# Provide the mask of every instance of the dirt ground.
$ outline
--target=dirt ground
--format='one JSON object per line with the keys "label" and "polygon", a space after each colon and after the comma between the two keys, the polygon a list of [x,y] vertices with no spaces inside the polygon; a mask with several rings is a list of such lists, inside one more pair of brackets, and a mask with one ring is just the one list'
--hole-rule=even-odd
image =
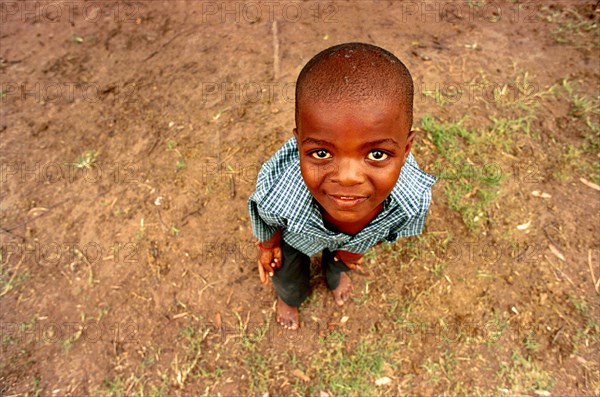
{"label": "dirt ground", "polygon": [[[335,2],[65,1],[0,3],[0,243],[0,396],[399,396],[403,395],[600,396],[600,225],[599,221],[600,147],[600,9],[596,1],[498,2],[478,0],[455,2],[343,1]],[[256,253],[246,205],[261,164],[293,134],[294,82],[302,66],[321,49],[346,41],[368,41],[392,51],[409,67],[415,82],[415,127],[420,131],[413,151],[422,168],[438,176],[425,234],[372,249],[362,272],[353,273],[354,299],[342,309],[336,307],[314,262],[314,290],[300,311],[302,326],[297,332],[283,331],[273,322],[274,290],[260,284],[256,269]]]}

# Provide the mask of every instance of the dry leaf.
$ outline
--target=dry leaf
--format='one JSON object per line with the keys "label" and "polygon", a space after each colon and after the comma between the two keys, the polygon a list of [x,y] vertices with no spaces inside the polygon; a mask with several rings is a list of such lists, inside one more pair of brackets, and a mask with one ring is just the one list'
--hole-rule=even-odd
{"label": "dry leaf", "polygon": [[31,215],[32,213],[39,212],[44,212],[48,211],[48,209],[43,207],[36,207],[34,208],[33,208],[28,211],[28,215]]}
{"label": "dry leaf", "polygon": [[551,198],[551,195],[547,193],[538,191],[536,190],[537,191],[532,191],[531,195],[532,194],[535,197],[539,197],[544,199]]}
{"label": "dry leaf", "polygon": [[302,371],[298,369],[296,369],[292,371],[292,373],[293,375],[307,382],[310,382],[310,378]]}
{"label": "dry leaf", "polygon": [[388,377],[383,377],[376,380],[375,383],[377,386],[381,386],[389,384],[392,382],[392,381],[393,380]]}
{"label": "dry leaf", "polygon": [[346,323],[349,319],[349,317],[347,316],[343,316],[340,321],[341,325],[342,324]]}
{"label": "dry leaf", "polygon": [[516,226],[517,229],[520,230],[525,230],[530,226],[531,222],[532,221],[528,221],[527,223]]}
{"label": "dry leaf", "polygon": [[550,243],[549,246],[550,249],[553,254],[560,259],[560,260],[565,261],[565,257],[564,256],[554,245]]}
{"label": "dry leaf", "polygon": [[596,184],[586,180],[587,179],[581,178],[580,177],[580,181],[587,186],[591,188],[597,190],[595,191],[600,191],[600,186]]}
{"label": "dry leaf", "polygon": [[220,330],[222,326],[222,320],[220,312],[217,312],[215,315],[215,324],[216,328]]}

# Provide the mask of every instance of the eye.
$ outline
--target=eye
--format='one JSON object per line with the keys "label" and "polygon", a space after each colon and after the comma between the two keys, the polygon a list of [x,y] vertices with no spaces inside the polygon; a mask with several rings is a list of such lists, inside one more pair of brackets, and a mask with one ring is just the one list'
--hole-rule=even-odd
{"label": "eye", "polygon": [[368,158],[369,160],[378,161],[382,161],[388,158],[388,155],[385,153],[379,150],[374,150],[369,153]]}
{"label": "eye", "polygon": [[318,159],[327,159],[331,157],[330,153],[328,151],[321,149],[322,150],[318,150],[312,153],[311,154],[312,157]]}

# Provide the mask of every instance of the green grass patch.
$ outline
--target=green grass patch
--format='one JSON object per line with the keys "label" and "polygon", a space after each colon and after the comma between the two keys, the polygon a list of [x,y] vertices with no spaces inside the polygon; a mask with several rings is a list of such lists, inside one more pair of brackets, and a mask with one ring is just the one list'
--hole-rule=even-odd
{"label": "green grass patch", "polygon": [[555,9],[550,6],[543,6],[540,15],[541,19],[554,25],[551,36],[554,41],[559,44],[572,45],[578,48],[596,47],[600,46],[600,28],[597,17],[592,19],[579,13],[575,8],[567,7],[560,9]]}
{"label": "green grass patch", "polygon": [[20,258],[18,262],[14,265],[12,269],[9,269],[8,264],[10,258],[10,254],[6,255],[3,249],[0,249],[0,298],[27,280],[30,276],[29,271],[18,271],[23,261],[23,257]]}
{"label": "green grass patch", "polygon": [[373,338],[367,335],[376,333],[373,330],[364,336],[360,337],[354,348],[349,347],[344,333],[340,331],[334,331],[321,340],[320,354],[315,354],[310,366],[314,373],[315,378],[311,387],[310,395],[317,395],[321,391],[326,391],[329,395],[340,396],[358,396],[362,397],[378,395],[382,391],[375,386],[375,381],[384,376],[384,369],[394,367],[391,358],[391,354],[398,349],[395,341],[382,337]]}
{"label": "green grass patch", "polygon": [[[580,83],[564,78],[561,82],[560,87],[563,94],[563,99],[567,101],[569,108],[568,114],[569,122],[569,128],[577,132],[582,141],[575,143],[563,144],[555,158],[553,176],[557,181],[566,182],[583,177],[595,183],[600,183],[600,163],[597,159],[600,152],[600,97],[595,98],[585,94],[579,89]],[[554,144],[559,144],[555,140]]]}
{"label": "green grass patch", "polygon": [[266,392],[270,383],[271,375],[273,371],[273,360],[272,356],[262,354],[253,349],[251,351],[247,352],[244,358],[244,364],[250,375],[250,391],[255,394],[258,393],[262,394]]}
{"label": "green grass patch", "polygon": [[550,373],[540,368],[536,363],[532,361],[530,357],[524,358],[519,352],[514,351],[512,355],[512,363],[502,362],[501,361],[499,375],[506,388],[502,391],[508,390],[511,395],[519,394],[529,392],[550,392],[554,383],[554,379]]}
{"label": "green grass patch", "polygon": [[[461,215],[466,226],[472,231],[477,230],[485,218],[487,205],[497,196],[499,185],[503,178],[503,173],[499,164],[491,160],[491,156],[487,156],[486,149],[490,151],[506,148],[510,145],[510,135],[504,130],[500,133],[495,123],[490,130],[478,133],[465,127],[465,118],[455,122],[441,122],[426,114],[421,121],[421,127],[431,139],[440,155],[434,164],[432,172],[444,181],[444,191],[447,198],[449,207]],[[471,159],[477,159],[477,163]]]}

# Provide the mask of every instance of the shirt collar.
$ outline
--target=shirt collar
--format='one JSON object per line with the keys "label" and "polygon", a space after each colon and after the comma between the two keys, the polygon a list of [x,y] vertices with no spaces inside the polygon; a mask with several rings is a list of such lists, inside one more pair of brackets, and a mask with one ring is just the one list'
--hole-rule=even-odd
{"label": "shirt collar", "polygon": [[287,227],[292,231],[300,233],[304,226],[313,213],[312,204],[313,198],[302,177],[298,156],[290,162],[290,166],[285,170],[273,188],[265,198],[265,200],[262,204],[265,209],[275,212],[288,221]]}
{"label": "shirt collar", "polygon": [[413,155],[409,153],[398,179],[390,195],[384,202],[384,212],[387,208],[391,209],[398,207],[402,210],[409,216],[413,216],[419,212],[424,191],[430,187],[437,179],[423,171],[419,168]]}

